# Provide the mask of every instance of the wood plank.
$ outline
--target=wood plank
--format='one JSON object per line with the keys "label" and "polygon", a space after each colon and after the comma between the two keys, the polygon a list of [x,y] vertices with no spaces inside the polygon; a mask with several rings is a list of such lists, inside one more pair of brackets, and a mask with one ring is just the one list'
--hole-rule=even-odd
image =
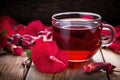
{"label": "wood plank", "polygon": [[25,76],[27,70],[24,68],[23,67],[21,64],[26,58],[27,57],[17,56],[16,56],[12,54],[8,53],[9,54],[5,53],[1,53],[3,54],[0,54],[0,80],[23,80]]}
{"label": "wood plank", "polygon": [[[87,62],[81,63],[76,63],[78,64],[74,63],[70,63],[69,66],[69,68],[64,71],[60,73],[54,74],[53,75],[51,74],[42,73],[37,70],[34,65],[33,63],[32,66],[31,66],[26,78],[26,80],[97,80],[95,79],[100,80],[108,80],[107,77],[107,76],[106,72],[102,72],[102,71],[91,74],[86,74],[84,71],[83,66],[89,64],[91,62],[103,62],[103,59],[99,50],[98,53],[95,55],[94,56],[92,60]],[[77,68],[76,66],[77,64]]]}
{"label": "wood plank", "polygon": [[53,74],[42,73],[37,70],[33,63],[32,64],[29,70],[25,80],[54,80],[52,79],[53,75]]}
{"label": "wood plank", "polygon": [[104,57],[106,62],[110,62],[112,64],[116,66],[115,70],[119,71],[119,72],[113,72],[113,74],[109,74],[110,78],[110,80],[120,80],[120,58],[120,54],[118,53],[113,52],[113,51],[106,49],[104,49],[102,50],[103,54]]}
{"label": "wood plank", "polygon": [[55,75],[55,79],[53,80],[97,80],[95,79],[100,80],[108,80],[106,72],[104,72],[100,71],[102,72],[98,72],[90,74],[86,74],[84,71],[83,66],[86,65],[87,65],[91,62],[103,62],[103,59],[100,52],[99,50],[97,54],[93,56],[93,60],[88,62],[82,63],[80,63],[79,67],[76,68],[72,67],[71,69],[71,67],[67,69],[67,70],[63,72],[63,75],[60,74],[62,73],[59,73]]}

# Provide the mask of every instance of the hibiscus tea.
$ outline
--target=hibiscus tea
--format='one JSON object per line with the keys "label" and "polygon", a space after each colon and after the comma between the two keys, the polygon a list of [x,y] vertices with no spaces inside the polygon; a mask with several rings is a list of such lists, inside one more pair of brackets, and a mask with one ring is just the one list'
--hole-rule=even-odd
{"label": "hibiscus tea", "polygon": [[[101,45],[100,36],[101,30],[101,26],[96,25],[96,23],[91,23],[91,20],[93,19],[85,19],[77,18],[79,19],[75,18],[68,18],[64,19],[61,19],[59,23],[58,21],[57,23],[53,25],[53,38],[56,42],[57,43],[59,48],[63,50],[64,50],[65,53],[68,54],[69,58],[69,61],[74,62],[78,62],[85,61],[91,58],[97,51]],[[81,22],[83,23],[80,23]]]}

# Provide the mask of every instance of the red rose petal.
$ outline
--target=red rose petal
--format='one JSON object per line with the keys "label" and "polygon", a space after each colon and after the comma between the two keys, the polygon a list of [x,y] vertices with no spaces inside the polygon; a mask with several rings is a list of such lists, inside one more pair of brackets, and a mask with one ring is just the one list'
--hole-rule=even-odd
{"label": "red rose petal", "polygon": [[40,41],[38,42],[37,43],[34,47],[32,51],[32,58],[33,62],[37,68],[40,72],[51,73],[55,73],[60,72],[67,68],[68,64],[68,58],[66,54],[62,51],[60,49],[59,52],[57,46],[55,42],[49,42],[51,41],[47,42]]}

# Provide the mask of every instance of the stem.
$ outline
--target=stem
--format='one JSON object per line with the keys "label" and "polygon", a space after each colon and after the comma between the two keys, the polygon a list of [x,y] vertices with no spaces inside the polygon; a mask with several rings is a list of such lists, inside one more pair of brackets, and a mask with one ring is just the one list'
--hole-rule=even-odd
{"label": "stem", "polygon": [[50,56],[50,59],[57,62],[62,64],[65,65],[64,63],[54,56]]}

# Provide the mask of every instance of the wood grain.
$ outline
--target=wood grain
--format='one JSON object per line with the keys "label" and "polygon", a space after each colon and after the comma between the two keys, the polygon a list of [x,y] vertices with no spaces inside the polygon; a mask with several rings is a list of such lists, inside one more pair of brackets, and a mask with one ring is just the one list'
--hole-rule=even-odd
{"label": "wood grain", "polygon": [[23,80],[25,76],[27,70],[23,68],[24,67],[20,64],[27,58],[25,57],[19,56],[15,56],[15,55],[8,53],[9,54],[5,53],[2,53],[4,54],[0,54],[0,80]]}
{"label": "wood grain", "polygon": [[103,59],[101,54],[99,50],[98,53],[95,55],[94,55],[93,59],[87,62],[79,63],[71,63],[69,64],[69,68],[64,71],[60,73],[52,74],[48,74],[39,72],[35,67],[34,64],[32,64],[28,73],[26,77],[26,80],[97,80],[95,79],[100,80],[108,80],[106,72],[102,72],[102,71],[96,73],[90,74],[86,74],[84,71],[83,66],[89,64],[91,62],[103,62]]}
{"label": "wood grain", "polygon": [[42,73],[37,70],[33,63],[32,64],[29,70],[25,80],[54,80],[52,79],[53,75],[53,74]]}
{"label": "wood grain", "polygon": [[[114,52],[110,50],[104,49],[106,50],[102,50],[103,54],[104,57],[106,62],[109,62],[117,67],[115,69],[116,71],[112,73],[114,74],[109,74],[110,78],[110,80],[120,80],[120,54]],[[117,71],[119,72],[116,72]]]}
{"label": "wood grain", "polygon": [[[35,67],[34,64],[31,65],[29,70],[28,73],[26,73],[27,69],[24,69],[21,64],[26,58],[26,57],[19,56],[15,56],[15,55],[8,53],[10,54],[4,53],[5,54],[0,54],[0,80],[25,80],[23,79],[28,80],[97,80],[95,79],[100,80],[120,80],[120,72],[113,72],[113,74],[108,74],[107,76],[107,73],[102,71],[90,74],[86,74],[83,69],[83,66],[89,64],[91,62],[103,62],[103,58],[99,50],[98,53],[95,55],[94,55],[93,59],[87,62],[79,63],[75,64],[77,63],[70,63],[68,69],[67,69],[64,71],[60,73],[53,74],[43,73],[39,72]],[[120,61],[119,63],[120,59],[120,54],[115,53],[109,50],[102,50],[102,53],[104,57],[104,60],[107,62],[109,62],[116,66],[115,70],[118,71],[120,71]]]}

